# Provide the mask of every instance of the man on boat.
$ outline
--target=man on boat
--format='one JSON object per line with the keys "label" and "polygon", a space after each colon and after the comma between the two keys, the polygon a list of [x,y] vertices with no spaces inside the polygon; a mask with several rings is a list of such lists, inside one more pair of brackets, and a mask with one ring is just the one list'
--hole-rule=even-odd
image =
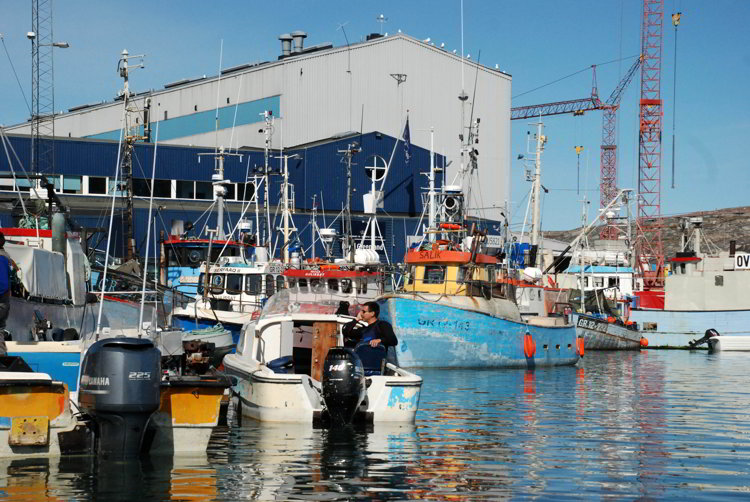
{"label": "man on boat", "polygon": [[[365,303],[357,315],[357,318],[346,324],[343,328],[343,333],[345,337],[357,343],[369,343],[373,348],[381,345],[385,348],[388,354],[388,359],[391,360],[392,353],[395,352],[394,347],[398,345],[398,341],[390,323],[378,319],[380,309],[379,305],[375,302],[370,301]],[[365,322],[367,326],[360,326],[359,321]]]}

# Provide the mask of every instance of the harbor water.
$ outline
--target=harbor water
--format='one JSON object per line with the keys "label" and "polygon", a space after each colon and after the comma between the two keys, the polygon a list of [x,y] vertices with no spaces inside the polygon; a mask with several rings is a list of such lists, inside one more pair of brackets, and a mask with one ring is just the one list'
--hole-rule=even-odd
{"label": "harbor water", "polygon": [[745,499],[750,496],[750,400],[746,354],[648,350],[637,352],[589,352],[577,366],[524,370],[423,370],[424,386],[416,425],[408,427],[376,427],[372,430],[313,430],[309,427],[264,425],[248,420],[218,429],[206,455],[196,457],[153,457],[125,462],[109,462],[88,457],[59,460],[36,459],[0,461],[0,500],[393,500],[416,499],[445,500],[552,499]]}

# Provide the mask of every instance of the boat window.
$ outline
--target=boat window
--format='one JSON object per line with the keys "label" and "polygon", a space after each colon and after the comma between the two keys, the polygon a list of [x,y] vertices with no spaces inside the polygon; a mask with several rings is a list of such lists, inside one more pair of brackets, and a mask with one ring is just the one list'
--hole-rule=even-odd
{"label": "boat window", "polygon": [[204,249],[200,248],[189,248],[185,250],[185,261],[188,266],[197,267],[205,258]]}
{"label": "boat window", "polygon": [[252,295],[257,295],[261,294],[262,288],[262,276],[257,274],[250,275],[245,275],[245,293]]}
{"label": "boat window", "polygon": [[238,274],[227,274],[226,279],[226,286],[225,284],[226,292],[229,294],[238,295],[242,290],[242,275]]}
{"label": "boat window", "polygon": [[197,287],[197,293],[202,295],[204,293],[205,275],[206,274],[202,273],[199,276]]}
{"label": "boat window", "polygon": [[594,287],[598,288],[602,288],[604,285],[604,278],[602,277],[594,277]]}
{"label": "boat window", "polygon": [[166,247],[165,251],[167,264],[172,267],[181,265],[181,261],[180,256],[179,249],[171,247]]}
{"label": "boat window", "polygon": [[585,288],[589,287],[589,277],[584,277],[584,286]]}
{"label": "boat window", "polygon": [[613,277],[609,277],[611,278],[608,278],[608,287],[610,288],[617,287],[617,278]]}
{"label": "boat window", "polygon": [[274,293],[274,276],[269,274],[270,275],[266,275],[266,290],[265,292],[266,296],[271,297]]}
{"label": "boat window", "polygon": [[426,284],[443,284],[445,277],[445,268],[441,266],[426,266],[424,272],[424,277],[423,282]]}
{"label": "boat window", "polygon": [[276,278],[276,290],[279,291],[285,289],[284,275],[278,275]]}
{"label": "boat window", "polygon": [[410,267],[408,272],[407,275],[407,284],[413,284],[414,282],[414,278],[416,271],[416,267],[412,266],[413,267]]}
{"label": "boat window", "polygon": [[298,281],[294,278],[287,277],[286,280],[289,288],[293,288],[296,286],[297,282]]}
{"label": "boat window", "polygon": [[224,284],[225,278],[223,274],[210,274],[211,289],[211,293],[215,294],[219,294],[223,293],[224,289]]}
{"label": "boat window", "polygon": [[496,281],[496,276],[495,267],[493,266],[488,266],[486,270],[487,270],[487,281],[494,284]]}
{"label": "boat window", "polygon": [[352,283],[351,279],[342,279],[340,283],[341,292],[346,294],[351,293],[352,289]]}
{"label": "boat window", "polygon": [[300,289],[307,288],[308,284],[308,282],[306,278],[300,278],[298,282],[298,285]]}
{"label": "boat window", "polygon": [[338,291],[338,281],[335,279],[328,279],[327,284],[329,292],[330,291]]}
{"label": "boat window", "polygon": [[[471,277],[469,267],[463,266],[458,268],[457,276],[456,277],[456,281],[459,283],[463,283],[467,281],[467,280],[471,280]],[[426,273],[424,277],[427,277]]]}
{"label": "boat window", "polygon": [[358,294],[363,294],[367,293],[367,280],[366,278],[362,278],[358,280]]}
{"label": "boat window", "polygon": [[324,284],[318,279],[311,279],[310,282],[310,288],[313,293],[320,293],[324,292]]}

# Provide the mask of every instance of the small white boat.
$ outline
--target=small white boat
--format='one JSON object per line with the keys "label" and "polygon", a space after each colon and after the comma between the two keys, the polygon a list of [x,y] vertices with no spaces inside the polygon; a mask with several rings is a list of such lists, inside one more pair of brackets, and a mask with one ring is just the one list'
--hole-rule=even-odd
{"label": "small white boat", "polygon": [[716,329],[708,329],[703,338],[689,342],[690,348],[696,348],[706,342],[710,352],[729,351],[750,351],[750,336],[744,335],[722,336]]}
{"label": "small white boat", "polygon": [[236,353],[224,357],[225,372],[238,379],[232,390],[238,396],[242,414],[261,421],[318,424],[353,421],[363,421],[371,423],[413,423],[418,409],[422,378],[385,360],[385,349],[379,356],[371,353],[369,345],[362,345],[354,349],[344,348],[343,326],[354,318],[349,314],[359,307],[354,305],[348,313],[342,313],[341,298],[310,298],[306,301],[285,289],[271,298],[257,321],[244,327]]}

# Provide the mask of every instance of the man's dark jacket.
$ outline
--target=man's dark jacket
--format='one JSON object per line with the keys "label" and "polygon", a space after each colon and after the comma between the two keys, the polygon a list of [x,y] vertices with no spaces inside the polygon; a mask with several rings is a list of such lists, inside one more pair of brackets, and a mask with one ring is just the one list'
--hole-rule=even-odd
{"label": "man's dark jacket", "polygon": [[[398,345],[398,341],[391,325],[388,321],[378,320],[373,324],[376,334],[376,338],[380,339],[382,344],[386,347],[394,347]],[[358,321],[355,319],[344,325],[343,330],[344,336],[358,342],[361,340],[362,334],[369,326],[362,326],[358,325]]]}

